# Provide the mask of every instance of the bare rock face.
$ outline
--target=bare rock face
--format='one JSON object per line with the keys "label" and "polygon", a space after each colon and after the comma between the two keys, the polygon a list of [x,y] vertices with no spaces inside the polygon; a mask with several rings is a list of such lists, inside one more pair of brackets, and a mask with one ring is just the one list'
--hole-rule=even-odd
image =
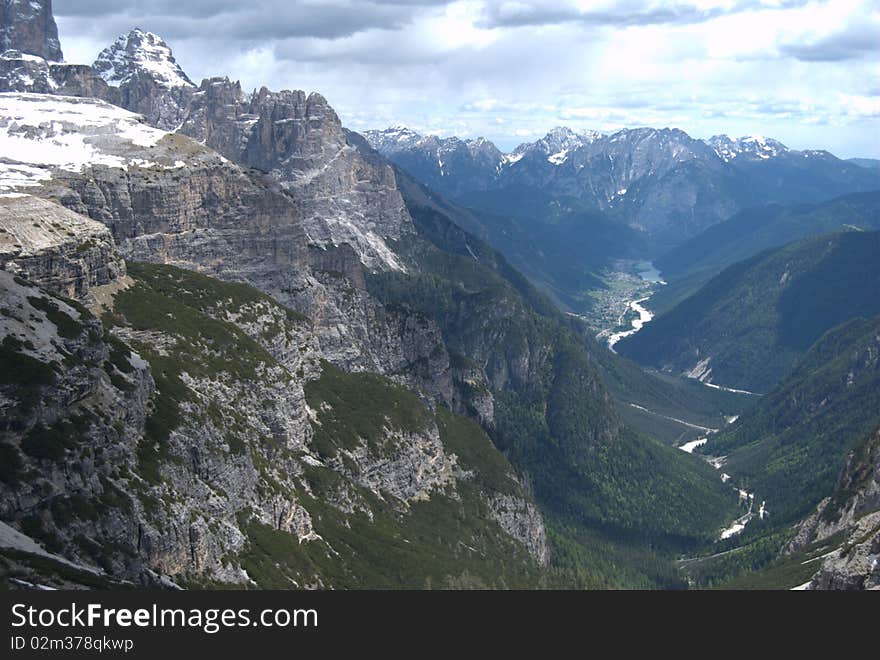
{"label": "bare rock face", "polygon": [[58,294],[73,298],[85,298],[93,287],[112,283],[125,275],[125,263],[116,250],[110,232],[104,225],[74,213],[55,203],[31,196],[11,197],[0,196],[0,268],[30,280]]}
{"label": "bare rock face", "polygon": [[356,483],[375,492],[388,493],[405,502],[428,500],[434,492],[455,492],[457,465],[457,457],[445,450],[436,425],[432,425],[415,433],[408,433],[387,429],[379,442],[383,444],[381,453],[373,450],[370,445],[376,443],[374,438],[370,444],[365,440],[352,450],[343,452],[346,460],[333,463],[335,469],[348,473],[350,464],[350,476]]}
{"label": "bare rock face", "polygon": [[849,541],[841,548],[823,559],[820,569],[814,576],[810,585],[810,589],[856,590],[880,590],[880,534],[877,529],[880,525],[880,513],[876,512],[865,516],[849,529],[851,535]]}
{"label": "bare rock face", "polygon": [[238,84],[225,79],[208,79],[192,97],[192,104],[179,131],[213,148],[234,162],[269,173],[291,197],[299,209],[311,242],[326,247],[346,243],[355,249],[364,265],[371,269],[403,269],[402,263],[388,244],[413,232],[412,222],[407,213],[390,165],[380,159],[369,159],[353,142],[354,136],[345,131],[337,115],[320,94],[295,91],[270,92],[266,87],[246,97]]}
{"label": "bare rock face", "polygon": [[197,90],[177,64],[168,46],[159,36],[136,29],[103,51],[94,64],[94,70],[119,93],[118,103],[129,110],[143,115],[150,125],[167,130],[176,130],[197,140],[240,165],[268,173],[295,202],[311,243],[325,247],[347,244],[354,248],[364,265],[371,269],[404,269],[388,241],[397,241],[414,231],[389,164],[378,158],[371,158],[353,142],[358,138],[344,130],[339,118],[321,94],[286,90],[274,93],[265,88],[245,96],[239,83],[223,78],[206,79]]}
{"label": "bare rock face", "polygon": [[17,50],[7,50],[0,55],[0,92],[29,92],[47,94],[54,93],[56,86],[55,82],[51,75],[49,63],[43,58],[33,55],[25,54]]}
{"label": "bare rock face", "polygon": [[15,49],[27,54],[35,55],[51,61],[59,62],[63,60],[57,29],[52,11],[52,0],[0,0],[0,51]]}
{"label": "bare rock face", "polygon": [[822,501],[815,511],[800,524],[794,538],[785,549],[786,553],[793,552],[812,543],[826,540],[841,533],[846,539],[843,544],[825,556],[810,585],[811,589],[880,589],[880,468],[880,432],[876,432],[863,446],[851,453],[842,472],[834,495]]}
{"label": "bare rock face", "polygon": [[503,494],[493,496],[489,501],[490,512],[493,519],[511,536],[516,539],[528,549],[530,555],[543,566],[548,565],[550,558],[550,552],[542,517],[536,506],[532,502],[517,496]]}
{"label": "bare rock face", "polygon": [[16,50],[9,50],[0,54],[0,92],[19,92],[97,98],[117,105],[121,104],[118,90],[109,86],[91,67],[84,65],[50,62],[38,56],[26,54]]}

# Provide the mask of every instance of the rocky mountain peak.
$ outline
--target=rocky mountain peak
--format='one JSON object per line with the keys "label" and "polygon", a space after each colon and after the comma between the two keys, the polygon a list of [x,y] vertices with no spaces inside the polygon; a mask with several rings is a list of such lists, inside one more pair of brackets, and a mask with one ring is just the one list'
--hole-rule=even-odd
{"label": "rocky mountain peak", "polygon": [[595,131],[577,132],[567,127],[555,127],[542,138],[534,142],[521,145],[507,158],[507,162],[515,164],[522,156],[534,153],[554,165],[560,165],[567,161],[570,153],[576,149],[591,144],[604,136],[600,133]]}
{"label": "rocky mountain peak", "polygon": [[58,36],[57,27],[53,16],[51,0],[0,0],[0,52],[12,49],[18,50],[26,54],[35,55],[51,61],[61,61],[63,57]]}
{"label": "rocky mountain peak", "polygon": [[493,142],[483,137],[479,137],[475,139],[467,140],[466,144],[471,154],[476,157],[486,156],[496,162],[502,157],[502,153]]}
{"label": "rocky mountain peak", "polygon": [[187,87],[195,86],[177,63],[168,44],[159,35],[136,28],[127,35],[122,35],[110,46],[101,52],[93,65],[95,69],[109,84],[117,87],[129,83],[135,76],[146,75],[159,85],[166,88]]}
{"label": "rocky mountain peak", "polygon": [[733,138],[728,135],[717,135],[705,140],[707,144],[714,149],[717,155],[726,162],[733,160],[738,157],[750,160],[764,160],[781,155],[790,151],[785,145],[774,139],[758,135],[751,135],[738,138]]}
{"label": "rocky mountain peak", "polygon": [[413,147],[423,140],[423,136],[417,132],[404,125],[400,124],[381,130],[372,130],[364,131],[363,135],[370,145],[375,149],[381,153],[395,153],[402,150]]}
{"label": "rocky mountain peak", "polygon": [[462,139],[456,136],[442,137],[435,135],[423,135],[404,125],[396,125],[386,129],[364,131],[363,136],[372,147],[383,154],[395,154],[414,149],[431,151],[433,157],[445,160],[444,156],[456,155],[491,161],[493,168],[503,155],[492,142],[484,137],[472,139]]}

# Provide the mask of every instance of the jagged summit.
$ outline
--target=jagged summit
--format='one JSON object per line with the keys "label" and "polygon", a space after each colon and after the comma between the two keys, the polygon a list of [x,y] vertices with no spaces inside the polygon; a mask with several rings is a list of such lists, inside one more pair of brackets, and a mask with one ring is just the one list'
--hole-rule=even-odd
{"label": "jagged summit", "polygon": [[542,138],[534,142],[521,144],[506,158],[506,162],[512,164],[529,154],[536,154],[543,158],[553,165],[560,165],[567,161],[570,152],[581,147],[588,145],[603,137],[602,133],[595,131],[578,132],[563,126],[559,126],[552,129]]}
{"label": "jagged summit", "polygon": [[122,35],[110,46],[100,53],[93,66],[102,78],[109,84],[117,87],[129,82],[137,75],[147,74],[158,84],[167,88],[195,86],[177,63],[168,44],[159,36],[136,27],[127,35]]}
{"label": "jagged summit", "polygon": [[398,124],[383,130],[371,130],[363,132],[363,135],[374,148],[383,153],[398,151],[416,146],[426,139],[435,136],[424,136],[416,131],[402,124]]}
{"label": "jagged summit", "polygon": [[501,158],[501,153],[491,141],[482,136],[472,139],[463,139],[456,136],[446,137],[441,137],[437,135],[423,135],[401,123],[382,130],[371,130],[363,132],[363,136],[367,139],[371,146],[381,153],[394,153],[412,149],[429,149],[440,158],[445,154],[451,154],[460,150],[465,150],[473,157],[478,158],[483,157],[497,160]]}
{"label": "jagged summit", "polygon": [[63,60],[56,23],[53,16],[51,0],[0,0],[0,52],[13,49],[26,54],[39,56],[47,60],[59,62]]}

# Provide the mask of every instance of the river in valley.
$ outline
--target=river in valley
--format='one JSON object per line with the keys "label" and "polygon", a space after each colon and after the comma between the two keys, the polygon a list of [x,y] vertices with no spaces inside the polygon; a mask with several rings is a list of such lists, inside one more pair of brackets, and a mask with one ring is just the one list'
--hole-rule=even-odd
{"label": "river in valley", "polygon": [[[637,261],[633,262],[622,262],[624,273],[629,275],[633,281],[631,287],[621,289],[622,293],[637,297],[625,298],[616,302],[623,305],[623,310],[618,316],[615,328],[604,329],[597,335],[597,339],[605,342],[609,349],[616,353],[614,346],[622,339],[638,332],[654,318],[654,314],[644,305],[653,294],[656,287],[665,285],[660,272],[651,261]],[[624,328],[627,317],[631,317],[628,328]]]}
{"label": "river in valley", "polygon": [[[666,284],[659,270],[649,261],[618,261],[605,278],[609,285],[607,296],[600,299],[602,314],[593,319],[595,324],[605,328],[596,335],[596,339],[605,343],[611,351],[616,352],[614,346],[621,340],[637,333],[654,318],[654,314],[646,305],[657,289]],[[740,516],[719,533],[718,540],[725,540],[742,533],[750,521],[757,519],[762,520],[768,515],[765,502],[755,503],[755,494],[734,485],[732,476],[721,469],[726,461],[724,456],[715,457],[698,454],[717,470],[721,481],[737,491],[742,509]],[[634,403],[628,404],[635,408],[704,432],[701,437],[687,441],[677,448],[691,454],[708,443],[709,437],[720,429],[703,427],[683,420],[657,413]],[[743,394],[753,393],[720,386],[700,380],[706,386]],[[726,417],[727,424],[736,423],[738,416]]]}

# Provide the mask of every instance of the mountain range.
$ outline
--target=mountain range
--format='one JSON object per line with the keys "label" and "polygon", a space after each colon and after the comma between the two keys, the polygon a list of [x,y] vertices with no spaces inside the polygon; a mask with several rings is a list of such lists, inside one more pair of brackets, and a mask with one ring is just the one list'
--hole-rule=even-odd
{"label": "mountain range", "polygon": [[[866,168],[819,150],[795,151],[772,139],[753,135],[735,139],[719,135],[706,140],[695,139],[678,129],[626,128],[606,135],[595,131],[576,132],[562,126],[533,143],[524,143],[507,155],[483,138],[468,140],[423,136],[403,127],[364,133],[371,145],[429,187],[468,206],[492,211],[514,212],[524,190],[536,196],[532,213],[550,215],[561,210],[600,211],[650,237],[653,244],[666,244],[687,238],[757,202],[798,203],[820,201],[843,194],[877,189],[877,176]],[[514,194],[514,203],[505,203],[504,196]]]}
{"label": "mountain range", "polygon": [[[360,135],[347,129],[323,95],[294,90],[247,92],[224,76],[192,82],[161,37],[138,28],[114,41],[91,66],[63,63],[49,1],[2,0],[0,69],[0,575],[10,587],[315,588],[514,588],[681,587],[702,582],[675,562],[684,555],[713,556],[720,542],[746,549],[764,531],[765,563],[827,539],[826,529],[810,519],[853,510],[872,512],[875,419],[858,413],[873,394],[873,323],[849,318],[869,311],[876,246],[855,232],[781,248],[804,256],[804,268],[789,274],[795,312],[805,312],[806,289],[836,291],[835,279],[858,283],[844,306],[818,295],[821,313],[775,319],[796,334],[798,351],[762,400],[662,373],[652,374],[599,345],[573,307],[588,308],[585,291],[606,285],[596,274],[615,257],[682,241],[754,204],[815,201],[876,187],[875,172],[821,152],[793,152],[770,140],[695,140],[675,129],[634,129],[606,135],[558,130],[505,156],[488,141],[423,138],[405,129]],[[739,539],[724,534],[747,515],[740,489],[769,500],[784,528],[751,524]],[[815,570],[815,586],[871,586],[851,575],[863,565],[828,560]],[[809,438],[804,454],[788,450],[818,408],[825,434]],[[870,554],[862,523],[847,512],[836,519],[839,528]],[[810,487],[799,493],[785,487],[796,475]],[[763,256],[728,267],[749,271]],[[729,451],[723,471],[709,460]],[[772,438],[765,432],[770,418],[781,420]],[[753,457],[773,456],[773,471]]]}
{"label": "mountain range", "polygon": [[759,205],[819,203],[847,193],[872,191],[878,188],[877,172],[819,150],[795,151],[772,139],[754,136],[735,139],[718,135],[703,142],[677,129],[623,129],[613,133],[579,132],[560,126],[535,142],[522,144],[507,155],[483,138],[470,140],[424,136],[404,127],[363,133],[371,145],[418,181],[469,210],[467,228],[497,248],[565,310],[588,315],[595,301],[589,292],[604,288],[603,275],[619,259],[660,257],[717,224]]}

